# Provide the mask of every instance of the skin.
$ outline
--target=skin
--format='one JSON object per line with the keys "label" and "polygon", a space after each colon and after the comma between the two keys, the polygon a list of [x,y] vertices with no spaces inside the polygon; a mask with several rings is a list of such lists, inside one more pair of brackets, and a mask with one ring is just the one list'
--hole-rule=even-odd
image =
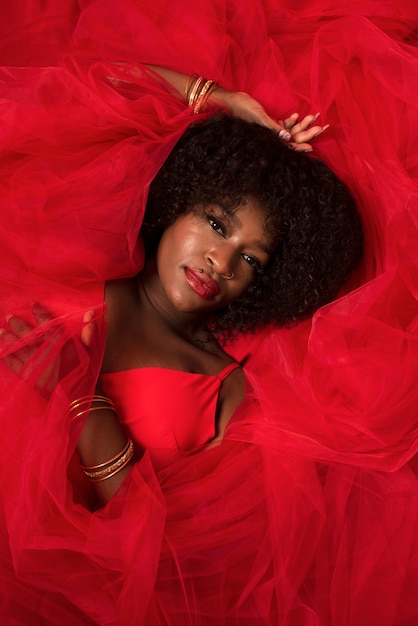
{"label": "skin", "polygon": [[[102,371],[107,372],[143,367],[161,367],[214,375],[233,361],[215,341],[208,341],[207,333],[201,326],[207,314],[227,305],[241,295],[256,277],[255,265],[265,266],[269,260],[269,250],[274,245],[264,230],[264,214],[257,202],[251,200],[238,208],[232,216],[226,216],[220,207],[214,206],[181,216],[164,233],[155,256],[148,261],[140,275],[136,278],[111,282],[107,285],[105,297],[108,310],[108,337]],[[244,375],[240,368],[233,371],[221,385],[216,417],[216,436],[209,445],[213,445],[223,437],[224,431],[232,415],[244,398]],[[115,421],[113,413],[102,411],[100,417],[92,413],[81,437],[79,448],[84,464],[97,464],[97,445],[89,447],[89,442],[103,436],[104,424],[102,414],[107,413],[109,429]],[[129,466],[113,478],[98,485],[99,496],[104,503],[111,497],[129,470]],[[211,297],[203,296],[187,275],[188,268],[192,268],[197,280],[211,281],[214,293]],[[109,458],[114,449],[108,449],[104,458]],[[118,440],[119,449],[123,447],[124,438]],[[109,430],[103,442],[112,438]]]}
{"label": "skin", "polygon": [[[295,151],[310,152],[314,151],[310,142],[330,127],[327,123],[323,126],[316,123],[319,117],[319,113],[307,115],[301,119],[298,113],[293,113],[288,117],[282,120],[277,120],[271,117],[260,103],[245,92],[239,91],[230,91],[219,85],[210,95],[207,101],[208,105],[227,109],[233,117],[238,117],[250,122],[254,122],[272,129],[279,134],[283,130],[279,136],[286,141]],[[146,65],[152,72],[170,84],[179,94],[181,98],[185,100],[185,91],[189,83],[189,76],[169,69],[153,65]],[[114,63],[116,68],[126,70],[126,76],[133,75],[141,75],[141,69],[129,67],[122,63]],[[116,85],[120,79],[109,77],[109,81]],[[129,82],[125,76],[123,80]]]}
{"label": "skin", "polygon": [[[243,294],[254,279],[257,266],[263,267],[268,264],[271,244],[264,231],[264,215],[262,209],[252,200],[241,206],[231,215],[226,215],[220,207],[214,206],[199,209],[199,214],[190,213],[182,216],[164,232],[158,249],[156,261],[145,268],[144,281],[148,294],[154,289],[163,293],[155,293],[155,299],[162,297],[161,308],[170,304],[173,311],[168,310],[166,315],[187,313],[199,319],[201,315],[225,307]],[[188,274],[190,267],[193,275],[195,269],[198,277],[200,273],[205,286],[207,277],[214,281],[215,294],[211,288],[208,294],[199,295],[200,290],[193,290],[193,277]]]}
{"label": "skin", "polygon": [[257,269],[267,264],[273,243],[265,232],[263,211],[255,200],[250,200],[228,217],[219,206],[199,207],[196,211],[180,216],[164,233],[154,257],[148,260],[141,274],[133,279],[112,282],[107,285],[105,296],[108,308],[109,332],[103,367],[103,371],[116,371],[138,367],[157,366],[216,375],[231,360],[214,341],[209,341],[204,325],[206,316],[227,305],[242,295],[255,278]]}

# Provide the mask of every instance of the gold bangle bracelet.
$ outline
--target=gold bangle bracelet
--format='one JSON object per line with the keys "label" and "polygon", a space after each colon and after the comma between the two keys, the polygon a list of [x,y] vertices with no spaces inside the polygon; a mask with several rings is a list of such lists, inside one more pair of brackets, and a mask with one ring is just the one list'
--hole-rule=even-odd
{"label": "gold bangle bracelet", "polygon": [[205,104],[209,96],[218,86],[213,80],[208,80],[203,86],[195,102],[194,108],[193,110],[194,114],[199,114],[200,110]]}
{"label": "gold bangle bracelet", "polygon": [[[112,401],[108,397],[97,395],[85,396],[77,399],[70,403],[69,408],[70,419],[72,421],[87,413],[99,410],[110,410],[116,413],[118,413]],[[83,409],[75,413],[74,412],[78,409]]]}
{"label": "gold bangle bracelet", "polygon": [[[134,452],[134,446],[133,441],[129,439],[124,449],[112,459],[104,463],[97,466],[87,467],[89,466],[82,466],[83,471],[90,480],[94,482],[101,482],[113,476],[124,468],[132,459]],[[96,467],[100,468],[104,465],[103,469],[95,469]]]}
{"label": "gold bangle bracelet", "polygon": [[188,101],[188,106],[191,107],[194,105],[196,98],[197,98],[201,88],[206,81],[205,77],[199,76],[196,81],[191,91]]}
{"label": "gold bangle bracelet", "polygon": [[189,99],[189,90],[191,86],[192,80],[198,78],[198,74],[194,73],[190,75],[187,82],[185,90],[185,99],[187,103]]}
{"label": "gold bangle bracelet", "polygon": [[112,400],[104,396],[98,395],[92,395],[88,396],[84,396],[77,399],[71,402],[69,406],[70,410],[75,407],[79,405],[79,404],[92,403],[99,400],[113,405],[113,404]]}

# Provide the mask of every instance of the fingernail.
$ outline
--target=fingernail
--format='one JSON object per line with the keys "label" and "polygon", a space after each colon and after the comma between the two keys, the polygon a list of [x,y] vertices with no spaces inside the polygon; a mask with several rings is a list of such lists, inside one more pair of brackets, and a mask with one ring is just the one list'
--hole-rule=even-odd
{"label": "fingernail", "polygon": [[287,131],[285,129],[281,129],[278,134],[279,138],[285,141],[290,141],[291,137],[291,134]]}
{"label": "fingernail", "polygon": [[311,149],[304,149],[303,152],[308,153],[314,152],[313,151],[312,147]]}

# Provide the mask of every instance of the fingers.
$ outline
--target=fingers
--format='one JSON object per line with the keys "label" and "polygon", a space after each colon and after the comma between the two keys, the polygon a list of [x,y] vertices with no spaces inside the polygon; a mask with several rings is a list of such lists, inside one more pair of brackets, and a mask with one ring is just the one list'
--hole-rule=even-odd
{"label": "fingers", "polygon": [[38,303],[34,303],[31,308],[32,308],[32,313],[35,319],[39,325],[42,325],[53,319],[51,312],[44,307]]}
{"label": "fingers", "polygon": [[287,118],[282,122],[285,128],[289,130],[293,129],[299,117],[299,114],[295,112],[291,116]]}
{"label": "fingers", "polygon": [[299,113],[293,113],[290,117],[285,119],[283,123],[285,127],[291,131],[293,135],[305,130],[309,128],[319,117],[320,113],[306,115],[302,120],[298,122],[299,118]]}
{"label": "fingers", "polygon": [[[36,325],[16,315],[12,315],[7,318],[7,327],[0,328],[0,339],[3,343],[6,353],[3,358],[5,362],[11,370],[17,373],[20,372],[25,365],[35,353],[40,343],[33,337],[33,333],[36,329]],[[51,315],[45,308],[38,304],[32,305],[32,314],[39,327],[51,319]],[[28,337],[30,344],[24,341]]]}
{"label": "fingers", "polygon": [[329,126],[329,124],[322,126],[317,125],[312,127],[312,124],[317,120],[321,113],[312,114],[305,116],[302,120],[298,122],[299,116],[296,112],[289,117],[285,119],[283,123],[285,127],[290,130],[293,137],[298,134],[307,130],[312,131],[314,128],[313,136],[317,135],[314,133],[320,134],[319,131],[325,131]]}
{"label": "fingers", "polygon": [[90,347],[93,343],[98,331],[96,322],[94,320],[94,310],[90,310],[85,313],[83,317],[83,327],[81,331],[80,338],[82,342],[86,347]]}
{"label": "fingers", "polygon": [[284,129],[279,130],[278,134],[279,138],[285,141],[290,141],[291,137],[291,136],[290,132],[283,128]]}
{"label": "fingers", "polygon": [[[13,372],[18,373],[23,366],[23,361],[15,354],[6,354],[3,358],[6,364]],[[0,328],[0,341],[4,342],[3,346],[7,353],[8,348],[14,344],[16,340],[16,336],[10,332],[5,328]]]}
{"label": "fingers", "polygon": [[329,125],[323,126],[325,127],[316,126],[304,131],[300,131],[300,132],[292,136],[292,141],[298,144],[304,143],[308,143],[321,134],[329,127]]}
{"label": "fingers", "polygon": [[24,361],[17,356],[13,354],[4,357],[4,361],[5,363],[9,368],[11,370],[15,373],[19,373],[22,369],[24,365]]}
{"label": "fingers", "polygon": [[33,330],[33,326],[31,325],[21,318],[11,315],[7,321],[10,329],[16,338],[20,339],[25,337],[29,333]]}
{"label": "fingers", "polygon": [[298,114],[295,113],[284,121],[284,123],[290,130],[292,137],[291,143],[289,145],[293,150],[301,152],[312,152],[313,150],[311,143],[313,140],[329,128],[329,123],[323,126],[317,125],[312,125],[319,118],[319,113],[305,116],[301,121],[298,121]]}
{"label": "fingers", "polygon": [[0,340],[5,343],[3,345],[6,353],[3,358],[7,366],[16,373],[20,372],[26,362],[32,353],[32,350],[26,346],[18,347],[20,339],[24,338],[30,331],[32,327],[19,317],[12,316],[7,319],[9,329],[3,328],[0,329]]}
{"label": "fingers", "polygon": [[[329,125],[321,126],[317,125],[313,125],[319,117],[319,113],[307,115],[299,121],[299,114],[295,112],[285,119],[276,121],[270,117],[260,103],[244,92],[232,92],[228,94],[229,109],[234,116],[263,125],[275,131],[280,139],[286,142],[291,142],[290,146],[297,151],[313,151],[310,142],[316,137],[327,129]],[[89,342],[88,334],[86,329],[86,341]]]}
{"label": "fingers", "polygon": [[314,126],[305,130],[301,130],[298,132],[292,133],[293,140],[299,143],[304,142],[310,141],[318,136],[328,129],[329,125],[328,124],[324,126]]}
{"label": "fingers", "polygon": [[292,142],[288,144],[290,148],[297,152],[313,152],[313,150],[312,146],[308,143],[298,143]]}
{"label": "fingers", "polygon": [[[2,338],[8,340],[13,336],[13,339],[20,339],[25,337],[34,330],[35,326],[23,319],[14,315],[12,315],[7,318],[7,323],[11,332],[2,333]],[[43,325],[52,319],[50,312],[40,305],[36,303],[32,305],[32,314],[38,325]]]}
{"label": "fingers", "polygon": [[[286,142],[292,142],[289,144],[294,150],[301,151],[313,151],[310,143],[312,140],[327,129],[329,125],[322,126],[314,124],[319,117],[319,113],[307,115],[299,121],[299,114],[295,112],[285,119],[276,121],[269,116],[262,105],[248,94],[244,92],[230,92],[226,91],[223,95],[226,105],[232,115],[243,119],[250,122],[254,122],[267,127],[276,132],[279,138]],[[86,334],[87,342],[89,342],[88,334]]]}
{"label": "fingers", "polygon": [[304,131],[308,129],[318,118],[320,114],[316,113],[315,115],[308,115],[303,118],[300,122],[296,123],[296,120],[292,128],[292,135],[294,135]]}

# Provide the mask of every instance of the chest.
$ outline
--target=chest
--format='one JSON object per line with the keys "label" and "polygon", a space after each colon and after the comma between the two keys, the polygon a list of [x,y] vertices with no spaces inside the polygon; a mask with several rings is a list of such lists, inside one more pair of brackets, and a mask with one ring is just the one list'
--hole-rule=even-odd
{"label": "chest", "polygon": [[219,391],[223,381],[238,364],[229,364],[223,371],[216,375],[205,375],[155,367],[148,367],[110,373],[101,375],[101,384],[105,392],[116,404],[120,420],[126,427],[137,444],[147,449],[155,461],[174,453],[192,450],[205,444],[214,437],[217,408],[219,400]]}

